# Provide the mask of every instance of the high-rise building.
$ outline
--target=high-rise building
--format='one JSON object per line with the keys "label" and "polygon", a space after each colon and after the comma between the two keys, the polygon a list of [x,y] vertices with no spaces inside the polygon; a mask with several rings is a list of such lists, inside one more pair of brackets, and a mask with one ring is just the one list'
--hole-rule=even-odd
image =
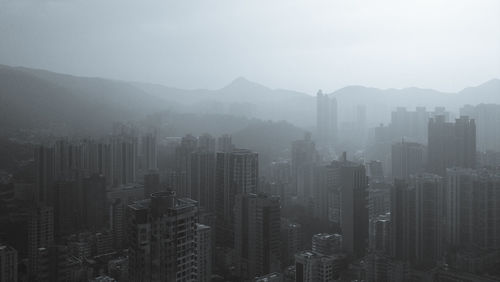
{"label": "high-rise building", "polygon": [[115,249],[121,249],[127,247],[127,238],[126,234],[127,224],[127,206],[133,202],[144,198],[144,187],[140,185],[124,185],[126,186],[121,186],[117,189],[107,191],[106,197],[108,201],[109,213],[109,223],[113,236],[113,241]]}
{"label": "high-rise building", "polygon": [[390,192],[391,184],[382,182],[376,182],[371,184],[368,190],[369,218],[370,220],[375,219],[382,215],[384,215],[390,211]]}
{"label": "high-rise building", "polygon": [[4,244],[0,244],[0,281],[17,281],[18,269],[18,256],[16,250],[10,246]]}
{"label": "high-rise building", "polygon": [[235,196],[239,194],[254,193],[257,191],[258,179],[258,154],[249,150],[243,149],[238,149],[228,153],[217,153],[216,160],[216,178],[215,209],[217,220],[217,241],[218,245],[232,247],[234,242],[234,236],[233,232],[234,222],[234,208]]}
{"label": "high-rise building", "polygon": [[306,134],[303,140],[297,140],[292,143],[291,162],[292,190],[295,192],[299,199],[300,203],[306,206],[313,196],[313,192],[312,190],[314,179],[314,171],[318,158],[318,154],[316,150],[315,144],[311,139],[310,134]]}
{"label": "high-rise building", "polygon": [[315,234],[312,238],[312,251],[319,254],[326,255],[332,255],[337,253],[341,251],[342,247],[342,235],[338,234],[318,233],[320,234]]}
{"label": "high-rise building", "polygon": [[371,227],[370,245],[370,249],[375,252],[385,254],[389,254],[390,251],[391,239],[390,229],[391,231],[390,213],[387,214],[378,216],[378,217],[370,221]]}
{"label": "high-rise building", "polygon": [[395,179],[394,185],[391,189],[391,256],[401,261],[413,262],[415,257],[415,229],[416,225],[415,188],[409,185],[407,181],[398,179]]}
{"label": "high-rise building", "polygon": [[362,104],[356,106],[356,125],[357,131],[355,136],[357,140],[359,140],[361,146],[363,146],[366,140],[367,120],[367,112],[366,105]]}
{"label": "high-rise building", "polygon": [[262,276],[256,277],[254,280],[254,282],[282,282],[282,276],[281,274],[277,272],[273,272]]}
{"label": "high-rise building", "polygon": [[313,170],[313,180],[312,185],[308,186],[312,189],[310,197],[305,197],[303,201],[302,200],[302,205],[308,208],[312,205],[313,209],[313,216],[321,221],[326,222],[330,219],[329,216],[329,202],[332,193],[338,191],[336,190],[335,181],[338,179],[334,176],[335,168],[330,165],[324,166],[314,165]]}
{"label": "high-rise building", "polygon": [[235,223],[234,227],[235,235],[235,247],[237,260],[237,271],[242,278],[249,279],[280,270],[280,212],[279,197],[253,194],[237,194],[236,201],[234,210],[235,214]]}
{"label": "high-rise building", "polygon": [[339,266],[343,258],[341,255],[323,255],[310,251],[303,251],[295,254],[295,282],[323,282],[336,281],[339,277]]}
{"label": "high-rise building", "polygon": [[321,90],[319,90],[316,97],[317,107],[317,126],[318,146],[323,149],[332,150],[334,146],[337,141],[338,135],[338,125],[337,102],[335,97],[331,97],[327,94],[323,94]]}
{"label": "high-rise building", "polygon": [[154,170],[158,169],[158,158],[157,160],[158,155],[157,138],[156,133],[148,133],[150,134],[143,135],[141,139],[141,154],[142,160],[141,165],[142,169],[146,171],[150,170]]}
{"label": "high-rise building", "polygon": [[40,146],[35,149],[34,156],[36,170],[35,172],[36,182],[35,201],[45,204],[50,205],[53,203],[53,186],[56,179],[55,174],[55,158],[54,149],[50,147]]}
{"label": "high-rise building", "polygon": [[295,254],[301,250],[302,250],[302,228],[300,224],[296,223],[282,217],[281,224],[281,230],[280,228],[281,236],[282,250],[281,255],[281,259],[282,265],[288,266],[293,263]]}
{"label": "high-rise building", "polygon": [[51,245],[51,246],[38,249],[38,266],[35,281],[47,282],[58,281],[56,282],[69,281],[79,281],[83,280],[81,276],[81,261],[75,258],[70,258],[69,247],[62,245]]}
{"label": "high-rise building", "polygon": [[384,180],[384,172],[382,162],[378,160],[373,160],[367,163],[366,162],[367,172],[367,176],[369,177],[370,183],[375,182],[383,182]]}
{"label": "high-rise building", "polygon": [[30,276],[36,276],[38,272],[38,264],[40,260],[39,254],[39,250],[50,247],[54,242],[54,212],[52,207],[44,206],[39,206],[34,208],[30,212],[30,217],[28,225],[28,272]]}
{"label": "high-rise building", "polygon": [[216,141],[214,137],[213,137],[209,134],[206,133],[198,137],[198,148],[200,151],[209,152],[214,152],[216,151],[215,148]]}
{"label": "high-rise building", "polygon": [[232,143],[232,139],[231,135],[226,134],[221,136],[220,136],[217,141],[217,151],[220,152],[231,152],[234,150],[234,146]]}
{"label": "high-rise building", "polygon": [[392,161],[392,174],[393,178],[404,179],[408,179],[410,175],[420,173],[424,171],[425,165],[425,147],[418,143],[410,142],[406,142],[403,140],[402,142],[393,144],[391,157]]}
{"label": "high-rise building", "polygon": [[215,181],[216,159],[215,152],[201,149],[191,153],[190,167],[190,184],[191,198],[198,201],[199,205],[209,211],[215,211]]}
{"label": "high-rise building", "polygon": [[500,151],[500,132],[498,129],[498,125],[500,121],[500,105],[496,104],[480,104],[476,106],[467,105],[460,109],[460,116],[469,116],[475,120],[477,129],[477,149],[481,151]]}
{"label": "high-rise building", "polygon": [[83,197],[83,211],[84,222],[87,229],[94,230],[98,230],[105,227],[106,221],[107,212],[106,207],[106,181],[104,177],[99,175],[95,174],[91,176],[83,179],[83,187],[82,191]]}
{"label": "high-rise building", "polygon": [[184,197],[191,197],[191,180],[190,176],[191,172],[191,156],[192,152],[196,151],[198,142],[197,138],[189,134],[182,138],[180,145],[175,149],[175,183],[173,188],[179,196]]}
{"label": "high-rise building", "polygon": [[111,151],[111,163],[110,182],[113,187],[119,187],[117,186],[133,183],[136,181],[137,160],[137,138],[130,136],[113,136],[110,141]]}
{"label": "high-rise building", "polygon": [[490,250],[500,250],[500,175],[498,172],[486,171],[480,171],[478,177],[474,180],[473,187],[472,203],[473,215],[473,230],[472,239],[474,244],[480,248]]}
{"label": "high-rise building", "polygon": [[392,140],[400,140],[403,138],[407,138],[416,142],[424,143],[427,139],[427,124],[430,113],[426,109],[425,107],[417,107],[415,111],[407,111],[407,109],[403,107],[399,107],[391,113],[391,117],[390,132]]}
{"label": "high-rise building", "polygon": [[197,271],[196,234],[197,209],[194,205],[175,199],[175,191],[153,193],[150,199],[138,201],[128,206],[129,212],[128,233],[129,241],[129,276],[131,281],[197,281]]}
{"label": "high-rise building", "polygon": [[363,257],[368,246],[368,229],[369,225],[368,194],[368,180],[366,175],[364,166],[344,160],[341,165],[340,170],[341,216],[341,220],[340,224],[343,238],[342,242],[343,248],[349,255],[358,258]]}
{"label": "high-rise building", "polygon": [[415,235],[416,259],[419,264],[432,265],[442,256],[444,247],[444,214],[445,210],[444,201],[444,183],[443,178],[437,175],[429,174],[421,174],[411,178],[411,185],[415,187],[415,209],[416,213],[415,221],[416,231]]}
{"label": "high-rise building", "polygon": [[156,192],[162,190],[160,182],[160,176],[159,172],[155,171],[150,171],[144,175],[144,194],[145,198],[149,197],[151,193]]}
{"label": "high-rise building", "polygon": [[203,282],[210,282],[212,273],[212,261],[213,257],[212,254],[212,250],[211,227],[201,224],[196,224],[196,258],[197,256],[196,265],[196,281]]}
{"label": "high-rise building", "polygon": [[76,232],[78,228],[82,227],[82,211],[83,213],[81,198],[79,188],[76,181],[69,180],[67,181],[56,181],[54,184],[54,233],[56,238]]}
{"label": "high-rise building", "polygon": [[444,116],[437,116],[429,120],[428,131],[428,154],[427,163],[428,171],[439,175],[444,176],[447,168],[455,167],[472,168],[476,167],[476,129],[474,120],[464,116],[456,119],[455,123],[445,122]]}
{"label": "high-rise building", "polygon": [[446,220],[446,231],[445,233],[447,246],[466,246],[470,244],[472,240],[471,236],[473,232],[473,212],[472,208],[473,198],[473,184],[475,179],[477,179],[477,175],[475,171],[471,169],[453,168],[449,168],[447,171],[447,178],[445,190]]}

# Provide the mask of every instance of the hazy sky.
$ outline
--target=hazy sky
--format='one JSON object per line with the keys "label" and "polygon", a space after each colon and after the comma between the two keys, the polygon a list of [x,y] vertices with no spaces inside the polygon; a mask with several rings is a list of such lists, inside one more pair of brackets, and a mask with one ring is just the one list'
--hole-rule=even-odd
{"label": "hazy sky", "polygon": [[409,1],[401,0],[331,1],[255,0],[201,1],[183,0],[176,1],[156,0],[128,1],[120,0],[0,0],[0,64],[21,65],[80,75],[159,83],[184,88],[220,88],[240,75],[273,88],[284,88],[313,93],[320,88],[330,91],[352,84],[384,88],[416,86],[454,92],[466,86],[476,85],[492,78],[500,78],[500,0],[427,0]]}

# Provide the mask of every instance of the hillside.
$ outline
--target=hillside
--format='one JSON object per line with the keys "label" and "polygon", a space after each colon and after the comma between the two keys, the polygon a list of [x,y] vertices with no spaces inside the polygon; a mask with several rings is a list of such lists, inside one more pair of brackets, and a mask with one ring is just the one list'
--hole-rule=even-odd
{"label": "hillside", "polygon": [[[295,91],[269,88],[241,77],[234,80],[226,86],[216,90],[187,90],[152,84],[120,81],[98,78],[80,77],[33,69],[0,65],[0,132],[10,129],[33,128],[68,134],[76,132],[86,134],[107,132],[114,121],[132,121],[141,119],[155,112],[195,113],[205,115],[222,115],[278,121],[284,120],[303,128],[313,128],[315,124],[315,114],[316,102],[314,96]],[[380,89],[361,86],[348,86],[329,94],[336,97],[339,105],[339,120],[344,121],[354,120],[357,105],[366,105],[368,125],[373,126],[381,122],[388,122],[392,110],[401,105],[411,109],[417,106],[432,108],[436,106],[445,106],[453,111],[465,104],[494,103],[500,104],[500,80],[494,79],[475,87],[469,87],[457,93],[445,93],[429,89],[414,88],[396,89]]]}

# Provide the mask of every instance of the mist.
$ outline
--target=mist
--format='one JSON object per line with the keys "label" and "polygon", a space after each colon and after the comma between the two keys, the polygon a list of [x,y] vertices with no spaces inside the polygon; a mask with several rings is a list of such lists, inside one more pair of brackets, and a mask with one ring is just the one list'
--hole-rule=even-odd
{"label": "mist", "polygon": [[417,1],[192,1],[0,0],[0,281],[115,281],[136,282],[171,281],[277,281],[284,282],[325,281],[500,281],[500,1]]}
{"label": "mist", "polygon": [[499,56],[497,51],[500,47],[498,14],[500,7],[497,1],[421,1],[411,3],[389,0],[372,2],[356,1],[310,1],[306,3],[301,1],[257,1],[245,2],[223,1],[212,2],[196,1],[149,1],[139,3],[135,1],[63,1],[3,0],[0,4],[0,36],[3,40],[0,60],[5,64],[46,69],[57,72],[133,81],[151,82],[179,88],[196,89],[200,88],[219,89],[240,75],[273,88],[293,89],[313,95],[319,87],[328,92],[350,85],[360,85],[379,88],[398,88],[415,87],[430,88],[445,92],[455,92],[500,76]]}

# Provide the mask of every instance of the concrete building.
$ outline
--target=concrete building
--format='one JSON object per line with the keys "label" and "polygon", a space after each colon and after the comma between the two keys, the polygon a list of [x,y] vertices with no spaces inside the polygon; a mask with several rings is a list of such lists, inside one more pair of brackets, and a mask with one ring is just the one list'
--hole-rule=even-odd
{"label": "concrete building", "polygon": [[407,179],[413,174],[422,173],[425,168],[425,146],[418,143],[410,142],[406,142],[403,140],[402,142],[393,144],[391,157],[392,161],[392,174],[393,178],[403,179]]}
{"label": "concrete building", "polygon": [[332,255],[342,251],[342,235],[338,234],[318,233],[320,234],[315,234],[312,238],[312,251],[319,254],[326,255]]}
{"label": "concrete building", "polygon": [[279,197],[253,194],[240,194],[236,196],[235,210],[235,246],[237,262],[237,273],[244,279],[249,279],[280,270],[280,212]]}
{"label": "concrete building", "polygon": [[215,211],[217,219],[217,244],[221,246],[233,247],[234,239],[234,207],[236,195],[240,194],[257,192],[258,179],[258,154],[249,150],[243,149],[238,149],[228,153],[217,153],[216,168],[216,189],[215,198],[216,207]]}
{"label": "concrete building", "polygon": [[455,123],[445,122],[444,116],[437,116],[429,120],[428,131],[428,146],[427,169],[428,171],[445,177],[446,168],[456,167],[471,168],[476,168],[476,130],[475,121],[465,116],[455,120]]}
{"label": "concrete building", "polygon": [[131,281],[197,281],[196,227],[197,215],[197,207],[186,202],[177,200],[173,191],[152,193],[151,199],[138,201],[128,206],[129,214],[128,226],[129,258],[129,276]]}
{"label": "concrete building", "polygon": [[16,250],[10,246],[4,244],[0,244],[0,281],[17,281],[18,271],[18,256]]}
{"label": "concrete building", "polygon": [[212,258],[213,260],[212,251],[212,242],[211,227],[201,224],[196,223],[196,228],[196,281],[203,282],[210,282],[212,274]]}
{"label": "concrete building", "polygon": [[317,126],[318,146],[324,149],[328,150],[332,150],[337,141],[338,137],[338,117],[337,102],[335,97],[331,97],[327,94],[323,94],[321,90],[319,90],[316,97],[317,107]]}

